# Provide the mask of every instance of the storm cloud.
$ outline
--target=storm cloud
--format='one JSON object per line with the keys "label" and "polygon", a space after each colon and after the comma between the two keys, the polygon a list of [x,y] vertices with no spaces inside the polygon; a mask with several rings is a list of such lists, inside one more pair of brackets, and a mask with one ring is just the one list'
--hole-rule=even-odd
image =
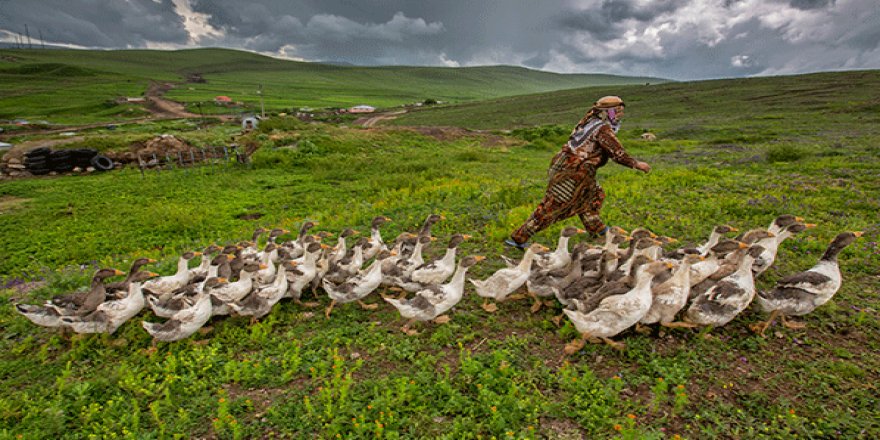
{"label": "storm cloud", "polygon": [[344,62],[363,65],[414,65],[463,66],[505,64],[566,73],[576,72],[658,76],[678,80],[798,73],[829,70],[880,68],[880,13],[874,0],[553,0],[538,2],[527,0],[503,0],[426,2],[410,0],[365,0],[354,2],[335,0],[259,0],[247,2],[228,0],[0,0],[0,40],[12,43],[27,23],[33,37],[39,31],[47,43],[103,48],[135,48],[231,47],[299,60]]}

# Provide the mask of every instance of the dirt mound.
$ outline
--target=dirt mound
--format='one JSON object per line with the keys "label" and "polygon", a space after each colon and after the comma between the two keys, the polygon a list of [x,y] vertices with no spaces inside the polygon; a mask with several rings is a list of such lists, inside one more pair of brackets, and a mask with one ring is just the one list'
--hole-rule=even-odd
{"label": "dirt mound", "polygon": [[452,141],[466,137],[475,137],[481,139],[481,144],[485,147],[509,147],[517,145],[521,143],[519,140],[500,135],[490,133],[483,131],[473,130],[457,127],[427,126],[416,126],[404,128],[423,135],[432,137],[441,141]]}
{"label": "dirt mound", "polygon": [[189,155],[191,150],[196,148],[186,141],[169,134],[164,134],[145,141],[132,142],[129,147],[129,151],[119,152],[108,152],[106,155],[117,162],[124,163],[138,163],[138,155],[145,160],[147,160],[155,155],[156,158],[177,157],[179,153]]}

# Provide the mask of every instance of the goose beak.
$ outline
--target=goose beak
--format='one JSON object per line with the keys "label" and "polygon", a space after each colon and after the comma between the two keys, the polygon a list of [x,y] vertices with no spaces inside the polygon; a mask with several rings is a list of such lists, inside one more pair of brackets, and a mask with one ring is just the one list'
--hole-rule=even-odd
{"label": "goose beak", "polygon": [[331,249],[331,246],[321,243],[323,244],[320,245],[321,249]]}
{"label": "goose beak", "polygon": [[738,248],[741,249],[746,249],[750,247],[747,243],[742,242],[738,242]]}
{"label": "goose beak", "polygon": [[259,266],[260,269],[263,270],[267,269],[268,267],[268,265],[264,264],[261,263]]}
{"label": "goose beak", "polygon": [[481,255],[479,255],[472,257],[478,262],[480,262],[486,259],[486,257]]}
{"label": "goose beak", "polygon": [[657,239],[656,238],[658,237],[657,234],[653,233],[654,232],[649,232],[651,238]]}
{"label": "goose beak", "polygon": [[671,269],[675,266],[670,262],[666,262],[665,265],[667,269]]}
{"label": "goose beak", "polygon": [[289,266],[294,267],[298,265],[299,263],[296,261],[290,260],[288,263]]}
{"label": "goose beak", "polygon": [[441,220],[446,220],[446,216],[441,214],[440,217]]}
{"label": "goose beak", "polygon": [[739,232],[739,229],[734,227],[730,227],[729,230],[729,232]]}
{"label": "goose beak", "polygon": [[393,250],[389,252],[390,256],[397,256],[398,254],[399,253],[395,250]]}
{"label": "goose beak", "polygon": [[381,217],[387,222],[391,222],[393,220],[390,218],[385,216]]}
{"label": "goose beak", "polygon": [[581,234],[587,233],[586,232],[586,230],[582,229],[576,229],[576,233]]}
{"label": "goose beak", "polygon": [[776,237],[776,234],[768,231],[768,236],[771,237]]}
{"label": "goose beak", "polygon": [[430,236],[430,241],[432,242],[437,241],[437,238],[432,236],[431,238]]}
{"label": "goose beak", "polygon": [[352,235],[356,235],[360,234],[360,231],[356,230],[352,230]]}
{"label": "goose beak", "polygon": [[217,278],[217,281],[221,283],[228,283],[228,279],[227,278],[219,277],[221,278]]}
{"label": "goose beak", "polygon": [[856,236],[854,237],[860,237],[865,233],[862,231],[856,231],[852,234]]}
{"label": "goose beak", "polygon": [[813,228],[817,227],[817,224],[807,223],[803,225],[809,229],[809,228]]}
{"label": "goose beak", "polygon": [[633,239],[633,237],[631,236],[626,236],[624,241],[629,242],[631,242]]}
{"label": "goose beak", "polygon": [[668,243],[675,243],[679,242],[679,240],[675,238],[667,237]]}
{"label": "goose beak", "polygon": [[150,277],[154,277],[159,276],[159,274],[154,272],[147,272],[147,275]]}
{"label": "goose beak", "polygon": [[799,222],[804,222],[804,218],[799,216],[797,216],[796,215],[795,220]]}
{"label": "goose beak", "polygon": [[192,253],[194,254],[192,255],[197,256],[201,256],[202,254],[202,252],[199,252],[197,251]]}
{"label": "goose beak", "polygon": [[236,257],[232,254],[227,254],[227,260],[230,261],[234,260],[235,258]]}
{"label": "goose beak", "polygon": [[473,238],[472,237],[472,236],[468,234],[463,234],[463,236],[462,236],[465,240]]}
{"label": "goose beak", "polygon": [[157,260],[150,258],[148,259],[147,260],[147,264],[152,264],[157,262]]}
{"label": "goose beak", "polygon": [[118,276],[125,275],[125,272],[123,272],[117,269],[114,269],[114,275]]}

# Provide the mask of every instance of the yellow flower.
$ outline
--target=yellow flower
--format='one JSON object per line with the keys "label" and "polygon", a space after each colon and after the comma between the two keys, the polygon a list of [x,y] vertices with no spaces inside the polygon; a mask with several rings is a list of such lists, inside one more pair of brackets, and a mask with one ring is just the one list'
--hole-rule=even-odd
{"label": "yellow flower", "polygon": [[508,431],[506,434],[511,437],[515,434],[511,431]]}
{"label": "yellow flower", "polygon": [[616,375],[611,378],[614,380],[621,380],[621,377]]}
{"label": "yellow flower", "polygon": [[373,406],[372,405],[368,405],[367,408],[371,410],[373,409]]}
{"label": "yellow flower", "polygon": [[683,390],[685,388],[684,385],[678,385],[677,388],[681,390]]}
{"label": "yellow flower", "polygon": [[683,438],[680,435],[676,434],[671,438],[674,440],[680,440]]}
{"label": "yellow flower", "polygon": [[627,414],[627,416],[629,419],[635,420],[636,419],[636,415],[631,413]]}
{"label": "yellow flower", "polygon": [[658,380],[656,381],[660,382],[662,382],[665,380],[661,377],[656,379]]}
{"label": "yellow flower", "polygon": [[493,406],[490,408],[492,412],[496,412],[497,410],[496,406]]}
{"label": "yellow flower", "polygon": [[795,415],[795,411],[794,409],[790,409],[789,412],[790,415]]}
{"label": "yellow flower", "polygon": [[613,428],[617,431],[621,431],[622,430],[622,426],[619,424],[615,424]]}
{"label": "yellow flower", "polygon": [[221,399],[220,397],[218,401],[219,403],[223,403],[225,402],[225,398],[221,397]]}

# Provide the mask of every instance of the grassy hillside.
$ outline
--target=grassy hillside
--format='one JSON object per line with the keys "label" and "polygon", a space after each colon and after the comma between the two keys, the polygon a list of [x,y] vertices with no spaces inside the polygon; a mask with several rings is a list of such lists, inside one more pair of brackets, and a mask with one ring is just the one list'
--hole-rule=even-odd
{"label": "grassy hillside", "polygon": [[[136,107],[111,103],[119,96],[142,96],[149,81],[184,82],[189,74],[201,74],[207,83],[186,83],[168,93],[169,98],[188,103],[211,102],[216,95],[227,95],[256,109],[259,105],[258,85],[262,84],[265,105],[269,111],[307,106],[312,107],[348,106],[363,103],[379,107],[393,106],[431,99],[455,102],[595,85],[644,83],[658,79],[601,75],[564,75],[505,66],[472,68],[370,67],[337,66],[276,59],[252,53],[223,49],[199,49],[172,51],[134,50],[98,51],[76,50],[0,50],[0,118],[48,119],[52,122],[85,121],[144,116]],[[224,111],[210,106],[203,111]]]}
{"label": "grassy hillside", "polygon": [[498,129],[547,124],[573,126],[595,100],[604,95],[619,95],[627,102],[625,128],[637,127],[655,132],[659,135],[685,139],[705,131],[719,139],[728,136],[746,136],[757,133],[768,139],[777,133],[795,127],[815,133],[822,130],[817,121],[827,121],[828,117],[857,124],[873,121],[880,108],[880,70],[773,77],[734,79],[679,83],[595,87],[486,100],[461,104],[419,109],[399,117],[390,123],[398,125],[427,125],[456,126],[480,129]]}

